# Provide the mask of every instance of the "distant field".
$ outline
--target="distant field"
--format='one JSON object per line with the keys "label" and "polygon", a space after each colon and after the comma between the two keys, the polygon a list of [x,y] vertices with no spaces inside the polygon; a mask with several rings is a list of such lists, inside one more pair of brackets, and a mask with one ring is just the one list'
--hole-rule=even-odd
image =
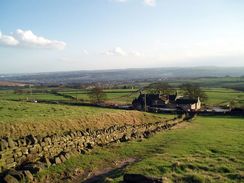
{"label": "distant field", "polygon": [[[206,93],[208,97],[208,100],[204,102],[208,105],[216,105],[214,106],[223,105],[228,105],[231,101],[235,101],[237,106],[241,106],[244,105],[244,92],[239,91],[231,89],[223,88],[203,88]],[[126,90],[121,89],[117,90],[105,90],[105,91],[107,95],[107,102],[122,104],[131,104],[134,98],[138,97],[139,93],[134,90]],[[71,91],[73,92],[63,92],[74,97],[78,97],[78,99],[81,99],[85,101],[89,101],[89,96],[87,95],[87,91],[77,92]]]}
{"label": "distant field", "polygon": [[183,83],[193,83],[198,84],[203,87],[219,88],[223,88],[240,87],[244,87],[244,77],[205,77],[201,78],[189,78],[185,79],[183,78],[169,80],[168,82],[174,86],[178,86],[182,84]]}
{"label": "distant field", "polygon": [[[112,89],[110,90],[104,90],[104,93],[105,91],[107,97],[106,102],[122,104],[131,104],[134,98],[138,97],[138,93],[134,91],[136,91],[137,90],[127,89]],[[67,94],[74,97],[79,99],[85,101],[89,102],[90,100],[88,93],[89,91],[82,90],[78,90],[76,91],[63,91],[59,93],[62,93]]]}
{"label": "distant field", "polygon": [[61,96],[58,96],[53,94],[45,93],[41,93],[25,94],[27,93],[23,94],[17,94],[12,91],[1,91],[0,94],[0,99],[15,100],[28,100],[26,99],[31,100],[66,100],[68,99]]}
{"label": "distant field", "polygon": [[162,132],[152,137],[141,142],[134,142],[115,144],[105,148],[96,148],[90,153],[74,157],[62,164],[45,170],[38,175],[41,177],[48,175],[53,178],[58,182],[66,182],[59,179],[63,172],[69,173],[79,170],[82,172],[84,170],[94,172],[101,170],[107,167],[116,167],[117,162],[130,158],[140,159],[138,163],[133,163],[126,168],[122,169],[118,169],[101,178],[100,183],[107,179],[111,182],[120,182],[124,173],[137,173],[145,175],[159,177],[163,176],[167,182],[178,182],[187,183],[192,182],[196,183],[215,182],[243,182],[244,178],[244,140],[244,119],[235,117],[198,117],[191,123],[186,123],[176,129],[166,132]]}
{"label": "distant field", "polygon": [[7,87],[12,86],[10,87],[17,86],[25,86],[26,84],[25,83],[15,82],[1,81],[0,82],[0,88],[1,86],[5,87],[5,86]]}
{"label": "distant field", "polygon": [[54,104],[43,104],[37,103],[19,102],[3,100],[0,100],[0,136],[22,136],[27,134],[32,133],[36,135],[41,134],[57,133],[70,130],[79,130],[89,128],[102,128],[114,125],[115,124],[122,125],[126,123],[129,124],[136,124],[160,121],[165,119],[174,118],[170,115],[150,114],[137,111],[130,111],[110,109],[101,108],[93,107],[73,106]]}
{"label": "distant field", "polygon": [[[15,94],[13,90],[4,90],[0,91],[0,99],[13,100],[47,100],[51,101],[66,100],[70,100],[72,99],[68,98],[49,93],[42,93],[44,92],[29,94],[31,93],[24,93],[22,94],[16,93]],[[110,103],[127,104],[131,104],[132,100],[138,96],[138,93],[135,93],[136,90],[120,89],[116,90],[114,89],[112,90],[105,90],[105,91],[107,98],[106,102]],[[59,93],[71,96],[85,102],[90,102],[90,99],[88,93],[90,91],[84,90],[79,90],[71,89],[73,90],[67,89],[67,91],[65,90],[60,91]]]}
{"label": "distant field", "polygon": [[212,105],[227,105],[232,101],[234,101],[238,107],[243,106],[244,106],[244,92],[237,91],[232,89],[218,88],[215,88],[211,89],[205,89],[205,91],[208,97],[208,99],[206,102],[207,104]]}
{"label": "distant field", "polygon": [[[208,105],[213,105],[217,106],[220,105],[224,106],[228,105],[231,101],[234,102],[237,107],[239,107],[244,106],[244,92],[239,91],[231,89],[223,88],[208,88],[206,87],[202,89],[206,92],[206,93],[208,97],[208,100],[204,102]],[[27,100],[25,99],[34,100],[47,100],[51,101],[68,100],[72,100],[72,99],[65,97],[49,93],[43,93],[40,89],[40,93],[26,94],[27,93],[21,94],[17,94],[12,90],[2,90],[4,91],[0,91],[0,99],[13,100]],[[138,97],[139,93],[134,89],[113,89],[109,90],[105,90],[105,92],[107,96],[106,102],[108,103],[121,104],[131,104],[134,98]],[[88,93],[90,91],[86,90],[71,89],[65,88],[67,89],[62,89],[59,93],[74,97],[75,98],[84,102],[90,102],[90,99]]]}

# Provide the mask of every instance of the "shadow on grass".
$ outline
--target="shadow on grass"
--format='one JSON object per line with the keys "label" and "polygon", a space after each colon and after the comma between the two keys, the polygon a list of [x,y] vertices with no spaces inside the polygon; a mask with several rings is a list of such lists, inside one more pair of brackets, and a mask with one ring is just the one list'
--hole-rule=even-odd
{"label": "shadow on grass", "polygon": [[116,178],[122,177],[124,174],[124,169],[129,165],[127,164],[121,167],[105,172],[102,173],[98,175],[96,175],[84,181],[81,182],[86,183],[101,183],[106,182],[107,178],[115,179]]}

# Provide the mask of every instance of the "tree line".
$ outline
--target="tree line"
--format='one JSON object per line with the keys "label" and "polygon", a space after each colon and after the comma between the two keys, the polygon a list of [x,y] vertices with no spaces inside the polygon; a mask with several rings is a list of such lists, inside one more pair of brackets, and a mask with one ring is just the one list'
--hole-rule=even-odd
{"label": "tree line", "polygon": [[165,82],[157,82],[151,84],[146,87],[145,88],[147,93],[157,94],[159,93],[165,95],[173,94],[179,91],[183,94],[183,96],[193,99],[195,99],[199,97],[202,101],[206,101],[208,98],[206,94],[202,88],[197,84],[189,83],[184,83],[177,87],[177,88],[170,85],[169,83]]}
{"label": "tree line", "polygon": [[[166,95],[173,94],[179,91],[183,94],[183,96],[187,97],[191,99],[195,99],[199,97],[201,100],[202,101],[206,101],[208,98],[206,94],[199,85],[190,83],[186,83],[181,85],[177,88],[173,87],[169,84],[166,82],[158,82],[150,84],[148,86],[144,87],[143,91],[147,93],[155,94],[159,94]],[[103,103],[106,99],[107,101],[107,95],[106,93],[101,86],[95,86],[95,87],[91,89],[88,93],[89,98],[92,103]]]}

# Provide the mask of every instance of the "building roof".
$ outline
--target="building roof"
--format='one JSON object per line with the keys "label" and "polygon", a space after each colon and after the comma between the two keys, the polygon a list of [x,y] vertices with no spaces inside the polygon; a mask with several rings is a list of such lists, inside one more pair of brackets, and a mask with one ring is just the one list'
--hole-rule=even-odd
{"label": "building roof", "polygon": [[[154,100],[159,99],[159,94],[146,94],[146,101],[147,100]],[[145,95],[145,94],[140,94],[139,98],[140,98],[144,99]]]}
{"label": "building roof", "polygon": [[183,98],[179,98],[181,99],[177,99],[176,102],[178,104],[194,104],[198,102],[198,99],[191,99]]}
{"label": "building roof", "polygon": [[[166,96],[168,97],[164,97],[159,94],[146,94],[146,101],[147,105],[153,106],[158,105],[165,105],[167,99],[169,100],[169,104],[179,104],[183,105],[194,104],[198,102],[198,99],[184,98],[179,98],[178,99],[177,94],[171,95]],[[144,104],[145,100],[145,94],[140,94],[137,100],[140,103]]]}

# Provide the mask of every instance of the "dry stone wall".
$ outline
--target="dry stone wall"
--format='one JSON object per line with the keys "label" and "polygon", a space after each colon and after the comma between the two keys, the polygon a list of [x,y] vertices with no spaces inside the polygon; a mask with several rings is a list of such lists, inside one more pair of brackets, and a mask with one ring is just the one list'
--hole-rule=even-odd
{"label": "dry stone wall", "polygon": [[[0,175],[5,178],[11,176],[19,181],[26,177],[32,179],[31,175],[36,173],[44,167],[48,167],[54,164],[59,164],[67,160],[73,153],[84,153],[95,146],[103,146],[115,142],[124,142],[135,139],[146,138],[152,135],[153,133],[171,128],[184,120],[184,116],[163,122],[159,122],[137,125],[129,125],[119,126],[115,125],[105,129],[92,130],[90,129],[78,131],[70,131],[61,135],[56,134],[43,137],[31,135],[17,139],[13,139],[10,137],[0,139]],[[13,171],[13,169],[17,170],[19,171]],[[5,182],[9,182],[6,179]]]}

